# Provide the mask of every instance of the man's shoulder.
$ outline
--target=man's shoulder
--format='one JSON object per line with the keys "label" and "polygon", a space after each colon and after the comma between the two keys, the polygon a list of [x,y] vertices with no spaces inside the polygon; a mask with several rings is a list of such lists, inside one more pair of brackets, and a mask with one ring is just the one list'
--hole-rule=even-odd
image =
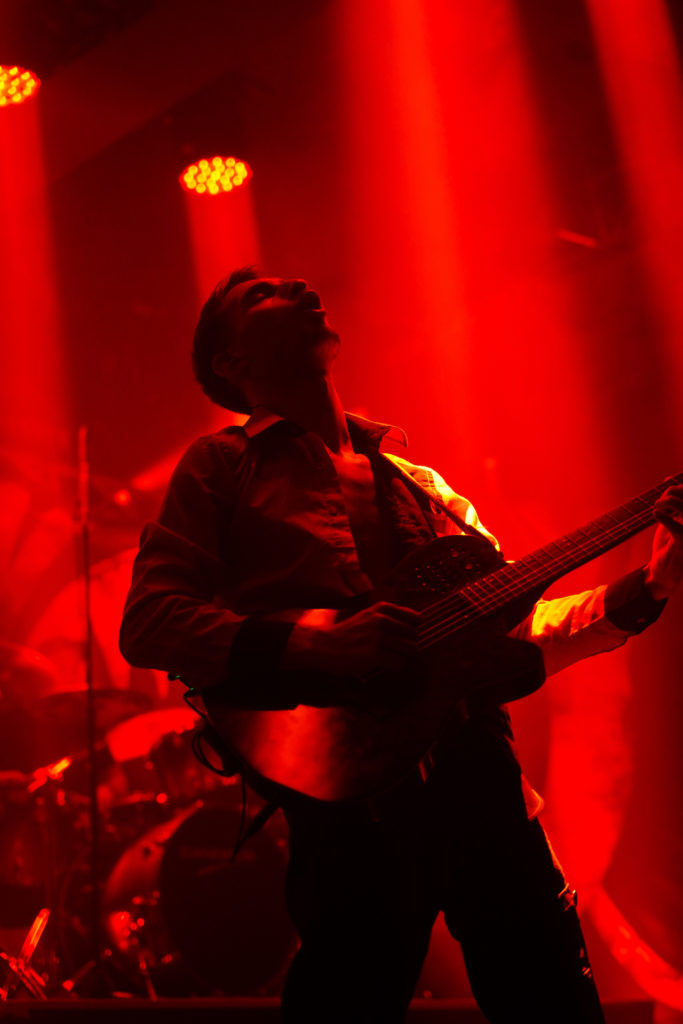
{"label": "man's shoulder", "polygon": [[473,527],[489,539],[496,549],[501,550],[497,540],[482,524],[472,503],[464,496],[456,492],[437,471],[427,466],[414,464],[402,457],[391,453],[384,453],[385,457],[395,464],[402,472],[410,476],[432,500],[437,533],[451,532],[453,528],[452,519],[447,521],[449,515],[444,511],[448,509],[455,519],[464,520],[467,525]]}
{"label": "man's shoulder", "polygon": [[432,468],[424,465],[416,464],[403,457],[391,452],[383,452],[384,457],[393,463],[404,473],[408,474],[415,482],[428,491],[440,495],[447,487],[442,477]]}
{"label": "man's shoulder", "polygon": [[247,438],[242,428],[238,426],[229,426],[218,431],[198,437],[184,450],[174,470],[174,477],[190,474],[202,476],[208,475],[218,467],[232,466],[237,467],[247,447]]}

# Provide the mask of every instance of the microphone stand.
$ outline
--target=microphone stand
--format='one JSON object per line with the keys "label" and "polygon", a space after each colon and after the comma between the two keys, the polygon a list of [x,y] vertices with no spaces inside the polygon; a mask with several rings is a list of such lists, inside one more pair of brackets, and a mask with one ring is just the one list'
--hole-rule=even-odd
{"label": "microphone stand", "polygon": [[94,637],[92,614],[91,580],[90,521],[89,491],[90,487],[90,470],[87,457],[87,426],[79,426],[77,438],[77,458],[78,466],[77,483],[76,520],[79,527],[82,564],[85,632],[83,648],[83,658],[87,688],[86,699],[87,742],[89,765],[89,816],[91,851],[90,863],[91,899],[90,903],[93,963],[92,965],[98,975],[102,960],[102,950],[100,864],[100,819],[98,799],[96,762],[96,714],[93,663]]}

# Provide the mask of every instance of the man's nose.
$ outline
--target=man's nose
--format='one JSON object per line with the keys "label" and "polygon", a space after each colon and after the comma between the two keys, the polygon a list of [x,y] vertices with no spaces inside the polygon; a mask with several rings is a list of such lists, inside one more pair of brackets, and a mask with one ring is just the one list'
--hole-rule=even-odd
{"label": "man's nose", "polygon": [[283,280],[278,287],[278,293],[280,297],[287,298],[295,298],[302,294],[307,289],[307,282],[300,279],[292,279],[290,280]]}

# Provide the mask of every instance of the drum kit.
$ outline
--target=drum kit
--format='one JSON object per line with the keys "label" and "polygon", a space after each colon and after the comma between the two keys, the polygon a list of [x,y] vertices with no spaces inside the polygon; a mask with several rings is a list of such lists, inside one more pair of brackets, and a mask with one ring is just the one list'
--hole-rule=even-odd
{"label": "drum kit", "polygon": [[[198,717],[185,707],[152,708],[150,698],[125,690],[95,690],[97,742],[89,747],[86,743],[86,690],[54,690],[54,675],[42,654],[5,642],[0,651],[0,999],[103,996],[277,995],[296,942],[284,907],[285,825],[276,815],[234,855],[242,820],[243,789],[238,780],[213,773],[193,756],[191,743]],[[255,813],[263,804],[250,792],[249,806]]]}

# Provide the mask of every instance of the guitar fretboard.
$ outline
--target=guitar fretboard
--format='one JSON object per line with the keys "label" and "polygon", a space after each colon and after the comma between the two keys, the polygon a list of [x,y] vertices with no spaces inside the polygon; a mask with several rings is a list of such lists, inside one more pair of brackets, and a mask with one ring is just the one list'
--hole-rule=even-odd
{"label": "guitar fretboard", "polygon": [[419,646],[428,647],[478,620],[501,611],[515,601],[541,592],[558,579],[620,544],[652,524],[654,503],[671,484],[683,483],[683,472],[661,483],[621,506],[597,518],[580,528],[532,552],[516,562],[504,566],[431,605],[421,614]]}

